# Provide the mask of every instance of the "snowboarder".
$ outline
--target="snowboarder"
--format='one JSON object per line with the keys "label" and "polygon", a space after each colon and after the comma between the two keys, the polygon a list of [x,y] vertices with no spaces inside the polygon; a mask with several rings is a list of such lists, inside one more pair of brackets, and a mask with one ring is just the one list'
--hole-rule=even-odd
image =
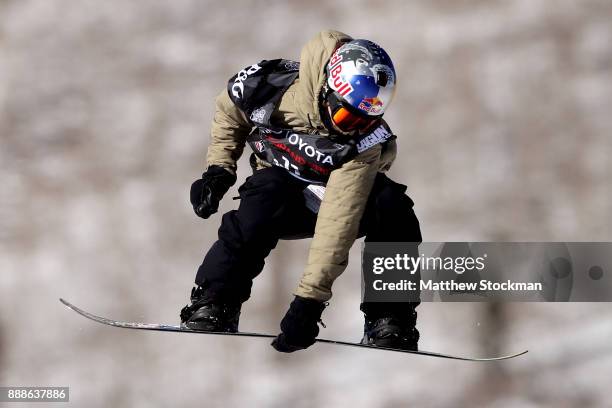
{"label": "snowboarder", "polygon": [[[239,187],[240,207],[223,215],[218,237],[198,269],[191,295],[191,304],[182,309],[180,316],[183,327],[209,331],[237,332],[242,303],[249,298],[253,279],[262,271],[265,259],[280,239],[298,239],[312,237],[307,264],[288,310],[280,324],[281,332],[271,345],[280,352],[291,352],[309,347],[317,336],[322,313],[332,295],[332,283],[346,268],[349,250],[356,239],[365,236],[366,241],[419,243],[422,239],[412,200],[405,194],[406,186],[394,182],[385,175],[396,156],[396,139],[382,117],[395,93],[396,75],[390,56],[379,46],[369,40],[354,39],[343,33],[329,30],[318,34],[303,47],[299,62],[283,59],[262,61],[244,69],[230,79],[227,88],[218,95],[207,156],[208,168],[191,186],[190,200],[196,214],[205,219],[217,211],[220,199],[236,181],[236,163],[248,142],[253,151],[250,158],[253,174]],[[417,350],[419,336],[416,324],[418,302],[392,303],[364,303],[360,307],[365,316],[363,343],[386,347]],[[311,204],[317,190],[311,186],[325,186],[322,202]]]}

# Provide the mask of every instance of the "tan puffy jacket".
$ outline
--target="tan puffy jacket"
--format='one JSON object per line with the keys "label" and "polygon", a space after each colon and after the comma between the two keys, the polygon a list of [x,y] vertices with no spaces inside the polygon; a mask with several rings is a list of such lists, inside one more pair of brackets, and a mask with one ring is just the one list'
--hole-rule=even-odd
{"label": "tan puffy jacket", "polygon": [[[377,172],[388,170],[395,157],[396,147],[392,140],[381,156],[382,147],[378,145],[365,151],[332,172],[326,186],[326,191],[320,208],[305,270],[295,293],[302,297],[326,301],[332,296],[331,288],[334,281],[346,268],[349,251],[357,236],[361,218]],[[320,32],[304,46],[301,53],[299,77],[287,90],[271,118],[272,123],[280,127],[290,127],[299,132],[318,133],[324,136],[328,135],[319,113],[318,98],[325,81],[324,67],[341,40],[352,39],[345,34],[330,30]],[[216,98],[216,109],[211,131],[211,143],[208,149],[207,164],[221,166],[232,172],[236,172],[236,163],[243,151],[251,126],[243,112],[235,106],[224,89]],[[259,166],[270,166],[265,162],[257,160]]]}

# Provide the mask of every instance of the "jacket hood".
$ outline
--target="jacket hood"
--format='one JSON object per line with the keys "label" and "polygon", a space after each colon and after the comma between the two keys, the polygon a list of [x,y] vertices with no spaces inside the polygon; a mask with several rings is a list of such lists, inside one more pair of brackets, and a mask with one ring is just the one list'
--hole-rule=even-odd
{"label": "jacket hood", "polygon": [[297,113],[305,123],[311,123],[312,126],[317,127],[323,126],[319,109],[319,96],[326,81],[325,67],[339,43],[352,40],[350,36],[341,32],[332,30],[324,30],[313,37],[302,49],[300,57],[300,65],[298,91],[296,94],[296,107]]}

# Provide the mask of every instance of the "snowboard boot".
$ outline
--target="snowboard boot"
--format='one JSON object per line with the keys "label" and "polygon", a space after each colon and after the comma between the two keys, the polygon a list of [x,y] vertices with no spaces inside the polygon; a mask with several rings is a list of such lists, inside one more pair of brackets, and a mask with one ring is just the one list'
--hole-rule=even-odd
{"label": "snowboard boot", "polygon": [[371,318],[365,317],[364,335],[360,343],[374,346],[414,351],[418,351],[418,342],[420,335],[416,327],[416,311],[413,311],[408,318],[399,318],[394,316],[377,318]]}
{"label": "snowboard boot", "polygon": [[206,295],[202,286],[192,288],[191,294],[191,305],[187,305],[182,309],[180,314],[181,322],[181,327],[196,330],[216,332],[229,332],[234,333],[238,331],[239,317],[241,308],[240,304],[232,304],[215,302],[210,300]]}

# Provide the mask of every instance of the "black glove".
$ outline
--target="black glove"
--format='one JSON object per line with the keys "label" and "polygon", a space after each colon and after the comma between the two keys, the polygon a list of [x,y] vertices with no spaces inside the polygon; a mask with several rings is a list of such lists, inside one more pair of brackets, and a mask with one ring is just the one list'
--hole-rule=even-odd
{"label": "black glove", "polygon": [[202,176],[202,178],[197,180],[192,184],[190,192],[190,200],[195,213],[200,217],[206,219],[217,212],[219,203],[223,196],[236,181],[236,176],[219,166],[211,165]]}
{"label": "black glove", "polygon": [[280,326],[282,331],[271,344],[277,351],[282,352],[289,353],[309,347],[314,343],[319,331],[317,323],[321,321],[321,315],[326,305],[313,299],[309,299],[296,296],[290,305],[289,309],[281,322]]}

